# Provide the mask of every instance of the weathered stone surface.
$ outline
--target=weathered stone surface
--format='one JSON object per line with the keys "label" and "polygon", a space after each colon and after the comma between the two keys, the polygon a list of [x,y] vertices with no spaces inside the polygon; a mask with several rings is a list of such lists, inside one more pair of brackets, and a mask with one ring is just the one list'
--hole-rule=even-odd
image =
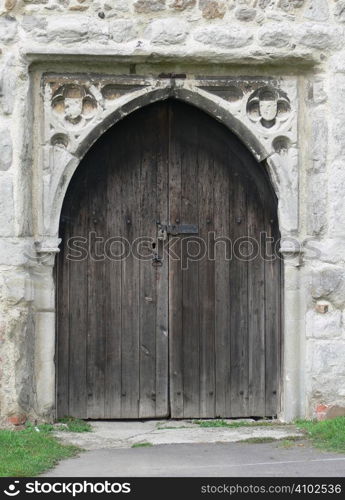
{"label": "weathered stone surface", "polygon": [[108,25],[100,21],[85,18],[81,21],[79,17],[75,17],[69,16],[67,20],[60,18],[49,19],[47,30],[45,37],[48,42],[56,42],[67,45],[79,42],[85,42],[89,40],[93,42],[100,42],[102,43],[107,41],[109,37],[109,30]]}
{"label": "weathered stone surface", "polygon": [[329,301],[337,307],[343,307],[345,304],[345,269],[340,266],[325,265],[314,270],[312,274],[311,289],[311,294],[314,299],[324,299]]}
{"label": "weathered stone surface", "polygon": [[328,193],[329,199],[328,208],[329,228],[329,232],[334,238],[334,236],[338,237],[343,236],[343,229],[345,209],[345,199],[344,195],[345,191],[344,160],[340,159],[330,165],[330,174],[328,180]]}
{"label": "weathered stone surface", "polygon": [[14,18],[4,16],[6,17],[0,17],[0,43],[7,43],[11,42],[15,39],[17,32],[17,22]]}
{"label": "weathered stone surface", "polygon": [[214,25],[212,27],[204,28],[197,30],[194,34],[195,40],[206,45],[211,45],[228,49],[243,47],[252,43],[253,35],[248,29],[229,25],[226,29],[222,24],[218,26]]}
{"label": "weathered stone surface", "polygon": [[169,7],[176,10],[181,10],[181,11],[191,7],[194,7],[196,4],[196,0],[171,0],[169,4]]}
{"label": "weathered stone surface", "polygon": [[305,46],[317,49],[328,49],[336,47],[341,45],[341,38],[343,35],[343,33],[334,29],[332,29],[326,25],[318,24],[306,23],[298,26],[295,32],[296,37],[298,42],[299,43]]}
{"label": "weathered stone surface", "polygon": [[[334,383],[335,378],[344,388],[345,376],[345,365],[344,361],[345,351],[345,341],[341,340],[326,341],[320,340],[321,341],[314,342],[311,347],[311,369],[313,374],[314,386],[322,387],[324,384],[329,399],[333,398],[340,399],[337,393],[336,387]],[[317,376],[320,379],[317,381]]]}
{"label": "weathered stone surface", "polygon": [[137,33],[133,21],[129,20],[118,20],[110,22],[109,29],[110,37],[114,42],[121,43],[131,40],[135,38]]}
{"label": "weathered stone surface", "polygon": [[243,21],[251,21],[255,19],[257,13],[256,9],[250,8],[239,8],[235,10],[235,16],[238,20]]}
{"label": "weathered stone surface", "polygon": [[10,54],[5,58],[3,66],[0,65],[0,111],[6,115],[12,114],[15,101],[17,84],[17,75],[15,67],[15,61],[12,55]]}
{"label": "weathered stone surface", "polygon": [[305,0],[278,0],[278,7],[282,9],[287,12],[292,10],[296,8],[299,8],[303,6],[305,2]]}
{"label": "weathered stone surface", "polygon": [[327,21],[329,18],[329,11],[328,0],[309,0],[306,11],[305,10],[304,17],[307,19],[314,21]]}
{"label": "weathered stone surface", "polygon": [[[325,231],[327,226],[327,218],[326,214],[327,206],[327,192],[324,188],[327,179],[324,173],[318,173],[314,172],[310,177],[308,184],[308,196],[307,198],[308,216],[307,220],[308,234],[314,235],[318,235]],[[316,167],[321,166],[316,163]]]}
{"label": "weathered stone surface", "polygon": [[6,237],[14,235],[14,207],[13,188],[13,184],[12,177],[8,175],[2,173],[0,176],[0,236],[4,236]]}
{"label": "weathered stone surface", "polygon": [[272,47],[281,48],[286,47],[291,44],[291,27],[287,25],[281,24],[271,23],[263,26],[258,32],[258,40],[261,45],[267,47]]}
{"label": "weathered stone surface", "polygon": [[8,170],[11,166],[12,162],[12,141],[10,131],[6,128],[2,128],[0,131],[0,171],[4,171]]}
{"label": "weathered stone surface", "polygon": [[324,172],[326,168],[327,163],[328,143],[328,123],[325,117],[326,111],[325,109],[321,109],[313,113],[312,134],[312,147],[313,171],[316,173]]}
{"label": "weathered stone surface", "polygon": [[4,5],[6,10],[10,11],[11,10],[16,6],[17,0],[5,0],[5,1]]}
{"label": "weathered stone surface", "polygon": [[341,22],[345,22],[345,1],[343,0],[338,0],[338,1],[335,5],[334,10],[334,14],[337,21]]}
{"label": "weathered stone surface", "polygon": [[313,310],[307,311],[306,324],[306,333],[307,337],[323,339],[327,339],[338,338],[342,336],[342,314],[340,310],[336,310],[329,312],[324,313],[326,314],[321,314]]}
{"label": "weathered stone surface", "polygon": [[187,23],[173,19],[168,18],[166,19],[162,19],[152,22],[146,31],[145,34],[148,39],[150,39],[153,44],[166,45],[172,45],[180,43],[186,39],[187,33]]}
{"label": "weathered stone surface", "polygon": [[154,12],[162,10],[164,10],[166,6],[166,0],[137,0],[134,4],[134,8],[136,12],[141,13],[147,13]]}
{"label": "weathered stone surface", "polygon": [[223,18],[226,12],[226,6],[225,2],[216,0],[199,0],[199,6],[202,10],[202,14],[204,18],[209,19]]}
{"label": "weathered stone surface", "polygon": [[105,11],[114,11],[115,14],[119,13],[122,14],[129,11],[130,7],[129,1],[125,0],[108,0],[104,2],[103,7]]}
{"label": "weathered stone surface", "polygon": [[45,17],[41,16],[25,15],[22,20],[22,27],[25,31],[30,33],[34,30],[44,30],[47,26],[47,20]]}

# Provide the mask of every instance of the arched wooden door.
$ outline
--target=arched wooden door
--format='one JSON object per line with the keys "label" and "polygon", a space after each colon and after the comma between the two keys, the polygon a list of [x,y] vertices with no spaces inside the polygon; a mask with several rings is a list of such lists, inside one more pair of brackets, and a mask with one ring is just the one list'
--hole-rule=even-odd
{"label": "arched wooden door", "polygon": [[279,259],[269,258],[279,237],[276,200],[264,169],[228,129],[198,109],[177,101],[169,100],[148,106],[128,116],[102,136],[81,163],[70,184],[62,211],[60,232],[62,243],[57,268],[58,326],[57,349],[57,411],[59,416],[69,415],[84,418],[195,418],[273,416],[277,414],[279,394],[281,326],[280,317],[281,276]]}

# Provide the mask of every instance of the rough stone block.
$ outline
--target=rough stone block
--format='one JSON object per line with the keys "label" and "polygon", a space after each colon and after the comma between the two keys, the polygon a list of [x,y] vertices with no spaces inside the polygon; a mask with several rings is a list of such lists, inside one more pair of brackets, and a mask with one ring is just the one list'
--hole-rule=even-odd
{"label": "rough stone block", "polygon": [[166,0],[137,0],[134,4],[134,8],[136,12],[141,13],[149,13],[164,10],[166,6]]}
{"label": "rough stone block", "polygon": [[0,70],[0,110],[6,115],[12,114],[13,110],[15,101],[17,84],[17,75],[15,65],[15,60],[13,54],[9,54],[5,60],[4,64]]}
{"label": "rough stone block", "polygon": [[199,7],[201,8],[202,12],[202,16],[207,19],[210,19],[223,18],[226,12],[226,6],[225,2],[216,0],[199,0]]}
{"label": "rough stone block", "polygon": [[12,148],[12,141],[10,131],[6,128],[1,128],[0,131],[0,171],[4,171],[8,170],[11,166],[13,153]]}
{"label": "rough stone block", "polygon": [[182,42],[186,39],[188,26],[185,22],[176,20],[175,18],[169,19],[162,19],[152,22],[148,28],[145,33],[145,37],[151,40],[152,44],[167,45],[172,45],[177,44]]}
{"label": "rough stone block", "polygon": [[295,33],[298,43],[305,46],[321,50],[326,49],[334,48],[340,46],[343,33],[337,30],[330,26],[324,24],[302,23],[296,27]]}
{"label": "rough stone block", "polygon": [[345,303],[345,271],[341,266],[329,265],[323,265],[322,267],[313,270],[311,284],[311,294],[314,299],[323,299],[331,302],[337,306],[343,306]]}
{"label": "rough stone block", "polygon": [[[340,158],[339,160],[331,164],[329,168],[328,187],[328,223],[330,235],[334,237],[344,237],[344,225],[345,203],[345,183],[344,160]],[[339,130],[334,134],[338,137],[340,141],[344,142],[344,138],[341,137]]]}
{"label": "rough stone block", "polygon": [[307,311],[306,324],[306,333],[307,337],[323,339],[328,339],[337,338],[341,337],[342,333],[341,322],[342,318],[341,311],[339,310],[330,311],[325,313],[324,314],[313,310]]}
{"label": "rough stone block", "polygon": [[329,20],[329,11],[328,0],[309,0],[306,10],[304,14],[304,18],[314,21],[318,21],[321,22]]}
{"label": "rough stone block", "polygon": [[17,22],[14,18],[7,16],[3,17],[0,17],[0,42],[3,43],[8,43],[12,42],[15,38],[17,33]]}
{"label": "rough stone block", "polygon": [[334,8],[334,13],[335,19],[339,22],[345,22],[345,0],[338,0]]}
{"label": "rough stone block", "polygon": [[171,0],[169,4],[169,6],[171,9],[183,11],[182,10],[193,7],[196,5],[196,0]]}
{"label": "rough stone block", "polygon": [[118,20],[110,22],[109,27],[109,31],[110,37],[113,41],[117,43],[121,43],[129,41],[135,38],[137,34],[134,23],[130,20]]}
{"label": "rough stone block", "polygon": [[253,39],[253,35],[248,29],[230,25],[225,28],[223,24],[218,26],[214,25],[197,30],[194,34],[195,40],[206,45],[210,45],[227,49],[239,48],[251,44]]}
{"label": "rough stone block", "polygon": [[14,208],[13,189],[13,185],[12,178],[5,174],[1,174],[0,177],[0,236],[9,236],[13,235],[14,231]]}
{"label": "rough stone block", "polygon": [[243,7],[235,10],[235,16],[238,20],[243,21],[248,21],[246,22],[253,21],[255,18],[257,13],[256,9],[252,8],[247,8]]}
{"label": "rough stone block", "polygon": [[271,23],[265,25],[259,29],[258,34],[258,40],[261,45],[267,47],[274,47],[278,48],[287,47],[291,42],[291,26],[282,24]]}

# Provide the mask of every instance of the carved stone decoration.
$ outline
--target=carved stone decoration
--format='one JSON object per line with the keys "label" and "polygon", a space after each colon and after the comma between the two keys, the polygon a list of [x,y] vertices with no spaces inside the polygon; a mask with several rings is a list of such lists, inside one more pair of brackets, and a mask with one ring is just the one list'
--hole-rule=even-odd
{"label": "carved stone decoration", "polygon": [[87,88],[83,86],[75,84],[67,84],[60,87],[54,94],[52,98],[52,108],[55,115],[61,122],[65,122],[68,127],[76,128],[77,127],[82,127],[95,116],[97,109],[97,102],[95,98]]}
{"label": "carved stone decoration", "polygon": [[251,121],[260,123],[263,127],[268,129],[273,127],[277,122],[282,123],[288,119],[290,110],[290,102],[286,94],[282,90],[267,86],[258,89],[252,94],[248,100],[247,107],[247,112],[248,116]]}

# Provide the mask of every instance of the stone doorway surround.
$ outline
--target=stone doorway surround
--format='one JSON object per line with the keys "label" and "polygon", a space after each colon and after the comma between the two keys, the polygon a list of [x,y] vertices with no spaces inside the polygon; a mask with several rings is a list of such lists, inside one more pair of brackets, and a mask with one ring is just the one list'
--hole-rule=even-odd
{"label": "stone doorway surround", "polygon": [[37,237],[32,248],[34,299],[32,305],[35,312],[35,352],[34,357],[35,411],[40,417],[49,418],[54,417],[55,399],[55,303],[54,264],[60,241],[58,233],[61,207],[70,180],[80,161],[91,146],[106,130],[132,111],[155,101],[173,98],[193,104],[224,124],[240,138],[269,174],[279,202],[279,219],[283,242],[285,292],[284,297],[285,323],[283,331],[290,333],[283,341],[283,350],[281,418],[289,420],[303,413],[301,397],[301,371],[303,367],[295,353],[300,352],[303,335],[299,330],[301,299],[298,289],[292,292],[299,280],[300,250],[294,242],[298,233],[298,103],[298,80],[292,76],[281,78],[267,77],[201,76],[160,73],[156,76],[95,74],[42,73],[40,80],[41,97],[36,104],[35,120],[39,119],[41,129],[36,138],[37,144],[34,150],[38,152],[34,179],[35,205]]}
{"label": "stone doorway surround", "polygon": [[91,72],[93,56],[75,66],[75,72],[62,70],[61,56],[47,65],[42,54],[31,54],[32,66],[29,110],[34,118],[26,131],[29,155],[23,163],[22,180],[28,178],[26,168],[33,169],[29,184],[31,191],[23,187],[22,199],[18,203],[31,208],[33,216],[27,229],[28,237],[22,238],[16,248],[18,263],[15,275],[8,280],[14,296],[21,295],[27,306],[23,317],[16,323],[27,332],[10,352],[7,361],[9,366],[15,364],[15,373],[8,375],[8,391],[4,400],[4,413],[13,416],[14,422],[23,416],[51,420],[55,415],[55,298],[54,265],[60,242],[58,232],[61,207],[68,184],[80,161],[94,142],[109,128],[124,116],[141,107],[158,100],[174,98],[193,104],[224,124],[239,137],[268,172],[279,202],[278,216],[283,241],[281,251],[284,262],[283,319],[283,349],[281,383],[281,410],[278,417],[285,421],[311,414],[307,393],[308,389],[305,328],[304,319],[306,315],[306,280],[303,273],[303,258],[305,251],[300,221],[301,178],[304,155],[299,148],[299,141],[308,139],[310,132],[305,126],[305,115],[301,112],[299,104],[305,103],[307,88],[303,69],[282,75],[274,68],[251,71],[248,66],[221,68],[215,70],[214,66],[178,66],[165,63],[141,64],[138,76],[135,64],[116,63],[116,71],[109,69],[109,62],[103,64],[102,71]]}

